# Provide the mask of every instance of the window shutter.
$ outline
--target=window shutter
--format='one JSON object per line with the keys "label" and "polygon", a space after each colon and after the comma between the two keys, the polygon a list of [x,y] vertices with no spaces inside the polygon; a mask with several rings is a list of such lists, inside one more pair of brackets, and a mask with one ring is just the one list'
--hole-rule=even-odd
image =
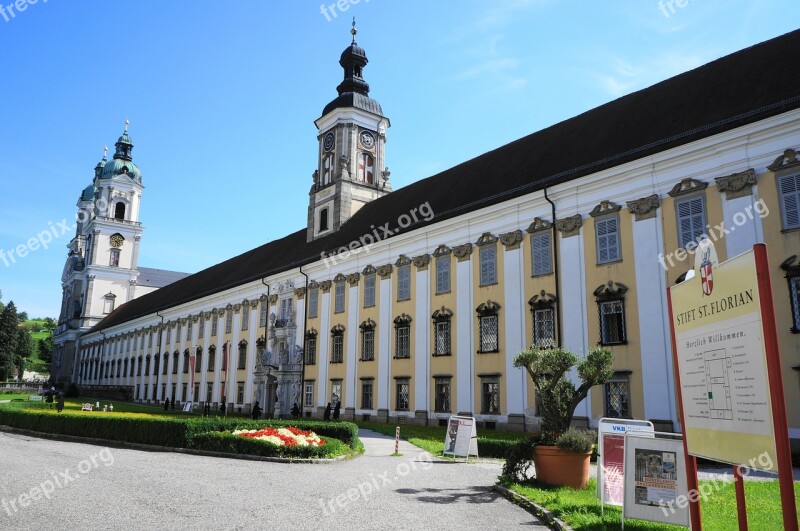
{"label": "window shutter", "polygon": [[534,236],[531,241],[532,245],[532,255],[533,273],[535,276],[547,274],[551,272],[550,234],[549,233],[545,233]]}
{"label": "window shutter", "polygon": [[780,178],[780,194],[782,198],[783,206],[784,228],[787,229],[800,227],[800,174],[784,176]]}
{"label": "window shutter", "polygon": [[694,241],[704,233],[705,217],[702,196],[697,196],[677,203],[678,227],[680,243],[680,247],[684,247],[690,242]]}

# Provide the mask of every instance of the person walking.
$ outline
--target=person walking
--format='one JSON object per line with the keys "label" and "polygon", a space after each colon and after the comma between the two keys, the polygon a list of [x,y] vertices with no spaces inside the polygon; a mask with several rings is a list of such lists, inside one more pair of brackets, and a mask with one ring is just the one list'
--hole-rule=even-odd
{"label": "person walking", "polygon": [[337,401],[336,405],[333,412],[333,419],[335,420],[339,420],[340,416],[340,401]]}
{"label": "person walking", "polygon": [[330,402],[329,402],[326,407],[324,413],[323,420],[328,421],[331,419],[332,407]]}
{"label": "person walking", "polygon": [[170,401],[168,396],[164,401],[164,410],[168,410],[169,409]]}
{"label": "person walking", "polygon": [[293,418],[298,418],[300,415],[300,410],[298,404],[295,402],[291,410],[291,414]]}
{"label": "person walking", "polygon": [[257,419],[260,417],[262,410],[259,404],[259,401],[256,401],[254,407],[253,405],[252,414],[252,419]]}
{"label": "person walking", "polygon": [[57,408],[57,412],[60,413],[63,411],[64,407],[64,397],[63,393],[59,393],[56,408]]}

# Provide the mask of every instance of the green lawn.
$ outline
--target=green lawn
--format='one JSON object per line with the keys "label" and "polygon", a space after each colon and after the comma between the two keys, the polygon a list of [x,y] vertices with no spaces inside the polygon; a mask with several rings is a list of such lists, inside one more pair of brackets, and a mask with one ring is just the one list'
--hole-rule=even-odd
{"label": "green lawn", "polygon": [[27,401],[30,394],[24,393],[0,393],[0,400],[10,400],[21,399]]}
{"label": "green lawn", "polygon": [[[502,484],[553,512],[556,516],[574,529],[595,531],[620,528],[621,512],[619,507],[605,506],[605,516],[601,517],[601,510],[595,496],[596,488],[596,479],[591,479],[588,488],[581,490],[515,484],[503,481]],[[748,514],[749,529],[783,529],[779,487],[777,481],[765,482],[747,481],[745,486]],[[734,482],[718,483],[702,480],[701,484],[710,483],[715,487],[720,484],[719,490],[712,489],[712,493],[706,501],[701,501],[701,512],[704,530],[711,531],[737,529],[737,513]],[[641,529],[676,530],[685,528],[657,523],[626,519],[625,529]],[[800,482],[795,482],[796,503],[800,506]]]}
{"label": "green lawn", "polygon": [[[400,425],[400,437],[434,455],[442,455],[444,448],[444,443],[446,431],[446,427],[428,426]],[[528,435],[520,432],[509,432],[492,430],[478,431],[479,440],[483,438],[498,440],[517,440]],[[360,427],[372,430],[387,435],[394,436],[396,425],[392,423],[364,422],[355,422]]]}

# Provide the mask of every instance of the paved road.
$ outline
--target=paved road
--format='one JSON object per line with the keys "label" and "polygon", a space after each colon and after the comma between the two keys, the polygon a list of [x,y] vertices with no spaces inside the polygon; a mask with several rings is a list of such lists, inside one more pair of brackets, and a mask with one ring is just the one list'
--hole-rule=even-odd
{"label": "paved road", "polygon": [[[394,440],[372,432],[361,431],[366,450],[365,456],[338,464],[300,465],[193,456],[174,453],[110,449],[85,444],[54,441],[0,432],[0,529],[244,529],[290,527],[303,529],[491,529],[523,525],[546,530],[534,517],[490,490],[501,468],[497,463],[459,464],[431,460],[427,454],[406,442],[401,442],[402,457],[392,457]],[[39,499],[19,498],[25,492]]]}

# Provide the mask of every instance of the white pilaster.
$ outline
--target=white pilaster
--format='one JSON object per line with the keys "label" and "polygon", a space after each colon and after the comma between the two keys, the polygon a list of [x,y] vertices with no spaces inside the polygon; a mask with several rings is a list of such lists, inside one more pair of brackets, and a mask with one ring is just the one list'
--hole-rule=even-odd
{"label": "white pilaster", "polygon": [[504,260],[503,282],[505,307],[503,314],[503,318],[505,325],[505,344],[500,346],[505,350],[505,371],[506,408],[507,414],[524,414],[526,399],[525,370],[513,367],[513,358],[525,348],[525,318],[529,313],[526,309],[522,247],[505,251]]}
{"label": "white pilaster", "polygon": [[457,296],[455,317],[456,323],[457,350],[456,355],[456,404],[457,412],[474,412],[474,366],[473,362],[475,351],[473,340],[473,324],[475,320],[472,300],[473,296],[472,287],[472,260],[456,261],[456,290]]}
{"label": "white pilaster", "polygon": [[389,410],[392,385],[390,379],[390,363],[392,358],[391,345],[392,320],[391,316],[392,306],[392,278],[381,279],[379,276],[378,287],[380,291],[379,299],[380,303],[379,312],[379,320],[377,328],[378,343],[377,347],[378,377],[374,391],[377,395],[377,401],[378,409]]}
{"label": "white pilaster", "polygon": [[320,329],[318,335],[318,355],[317,360],[319,377],[317,399],[317,405],[323,407],[327,405],[330,395],[330,391],[327,386],[328,382],[329,353],[330,345],[330,331],[331,327],[330,320],[330,302],[331,296],[330,292],[325,293],[320,290],[319,298],[320,304]]}
{"label": "white pilaster", "polygon": [[359,342],[359,326],[358,319],[359,293],[358,286],[349,286],[348,303],[348,320],[346,332],[347,334],[346,373],[345,381],[343,384],[343,388],[345,396],[345,408],[352,408],[356,407],[357,386],[357,370]]}
{"label": "white pilaster", "polygon": [[429,407],[430,385],[431,334],[430,307],[430,266],[424,270],[416,272],[415,292],[414,297],[416,321],[414,328],[415,334],[415,342],[412,348],[414,360],[414,397],[413,410],[429,412],[431,408]]}

